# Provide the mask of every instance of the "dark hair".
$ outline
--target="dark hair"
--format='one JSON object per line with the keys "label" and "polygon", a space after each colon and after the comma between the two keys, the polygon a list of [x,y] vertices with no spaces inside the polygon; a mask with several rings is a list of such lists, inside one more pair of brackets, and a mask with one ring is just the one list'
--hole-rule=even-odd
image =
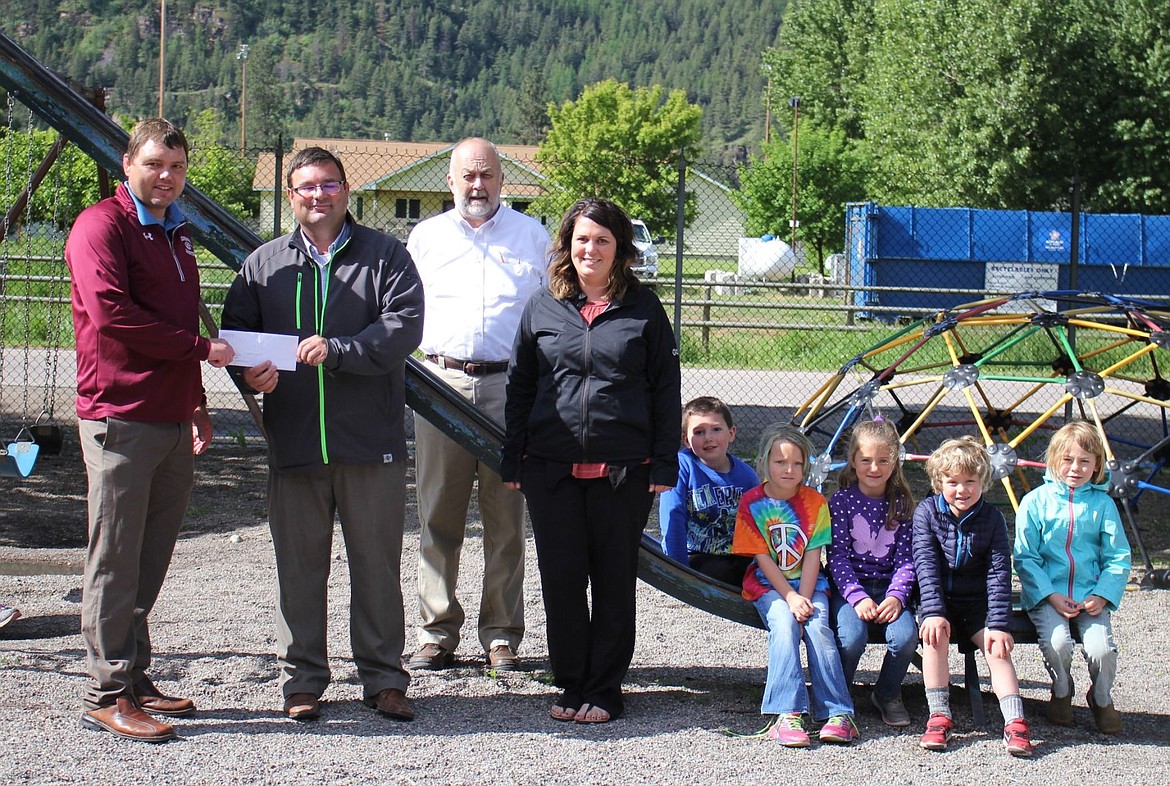
{"label": "dark hair", "polygon": [[717,414],[723,418],[728,428],[734,428],[732,414],[728,406],[720,398],[709,396],[701,396],[692,399],[685,404],[683,408],[682,425],[683,437],[685,441],[687,422],[691,415],[710,415]]}
{"label": "dark hair", "polygon": [[342,182],[346,181],[345,169],[339,157],[330,151],[316,146],[311,146],[297,152],[287,166],[285,174],[287,187],[292,188],[291,177],[294,172],[303,167],[317,165],[334,164],[338,170]]}
{"label": "dark hair", "polygon": [[618,300],[629,290],[639,285],[631,267],[637,256],[637,250],[633,241],[633,229],[630,219],[622,209],[611,201],[591,197],[581,199],[570,208],[563,218],[554,240],[549,267],[550,289],[554,296],[563,300],[576,297],[581,293],[579,281],[571,258],[573,235],[577,219],[584,216],[610,231],[614,236],[617,246],[615,257],[606,292],[610,300]]}
{"label": "dark hair", "polygon": [[149,118],[139,122],[132,128],[126,150],[126,158],[132,161],[141,148],[148,142],[152,141],[172,149],[182,147],[185,156],[189,156],[189,144],[182,130],[172,122],[163,118]]}

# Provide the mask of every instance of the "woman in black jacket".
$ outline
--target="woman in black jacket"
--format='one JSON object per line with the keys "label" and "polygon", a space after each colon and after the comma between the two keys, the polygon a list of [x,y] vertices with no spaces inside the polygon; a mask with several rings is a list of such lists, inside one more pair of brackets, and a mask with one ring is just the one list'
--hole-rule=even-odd
{"label": "woman in black jacket", "polygon": [[678,353],[669,321],[656,295],[639,285],[630,268],[636,256],[630,219],[612,202],[590,198],[575,203],[562,220],[552,251],[549,288],[534,295],[525,308],[510,362],[501,477],[525,495],[532,520],[546,612],[549,652],[555,683],[562,691],[550,714],[560,721],[603,722],[620,717],[624,708],[620,686],[632,659],[635,635],[635,587],[639,543],[655,493],[675,486],[681,414]]}

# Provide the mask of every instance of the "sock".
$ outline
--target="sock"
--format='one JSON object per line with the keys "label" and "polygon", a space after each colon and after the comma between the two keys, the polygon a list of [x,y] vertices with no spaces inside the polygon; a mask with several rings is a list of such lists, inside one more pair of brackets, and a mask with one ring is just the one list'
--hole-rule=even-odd
{"label": "sock", "polygon": [[1024,717],[1022,698],[1018,693],[1000,698],[1000,704],[1001,712],[1005,721],[1005,724],[1017,719],[1023,719]]}
{"label": "sock", "polygon": [[925,691],[930,714],[941,714],[952,719],[952,715],[949,702],[949,686],[945,686],[938,688],[927,688]]}

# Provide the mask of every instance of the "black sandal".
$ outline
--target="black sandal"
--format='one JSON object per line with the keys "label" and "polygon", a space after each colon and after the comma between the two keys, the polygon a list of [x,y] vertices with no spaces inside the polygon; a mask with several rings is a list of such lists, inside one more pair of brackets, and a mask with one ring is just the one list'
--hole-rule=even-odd
{"label": "black sandal", "polygon": [[588,712],[582,713],[579,708],[573,719],[577,723],[589,724],[606,723],[618,719],[622,713],[616,712],[596,702],[584,702],[581,707],[588,706],[589,709],[597,709],[607,714],[607,718],[590,720],[582,716]]}
{"label": "black sandal", "polygon": [[[550,717],[560,722],[569,722],[573,721],[583,702],[579,696],[566,691],[554,703],[550,711]],[[559,716],[553,713],[557,710],[573,714],[566,716]]]}

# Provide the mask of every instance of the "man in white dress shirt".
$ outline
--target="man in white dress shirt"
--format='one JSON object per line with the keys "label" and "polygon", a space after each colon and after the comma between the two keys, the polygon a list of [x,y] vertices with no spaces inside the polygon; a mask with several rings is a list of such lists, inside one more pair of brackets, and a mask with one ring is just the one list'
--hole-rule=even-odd
{"label": "man in white dress shirt", "polygon": [[[455,201],[455,208],[420,223],[410,234],[407,246],[424,284],[426,317],[421,348],[435,374],[475,405],[502,424],[506,372],[523,307],[531,295],[544,285],[549,237],[542,223],[500,204],[503,176],[499,152],[483,138],[468,138],[453,148],[447,182]],[[502,485],[499,476],[421,417],[415,419],[418,510],[421,528],[418,585],[422,624],[419,630],[419,648],[408,662],[408,669],[441,670],[452,665],[466,614],[455,593],[471,491],[477,479],[485,565],[478,623],[479,636],[488,670],[507,671],[519,668],[518,650],[523,634],[524,501],[521,494]]]}

